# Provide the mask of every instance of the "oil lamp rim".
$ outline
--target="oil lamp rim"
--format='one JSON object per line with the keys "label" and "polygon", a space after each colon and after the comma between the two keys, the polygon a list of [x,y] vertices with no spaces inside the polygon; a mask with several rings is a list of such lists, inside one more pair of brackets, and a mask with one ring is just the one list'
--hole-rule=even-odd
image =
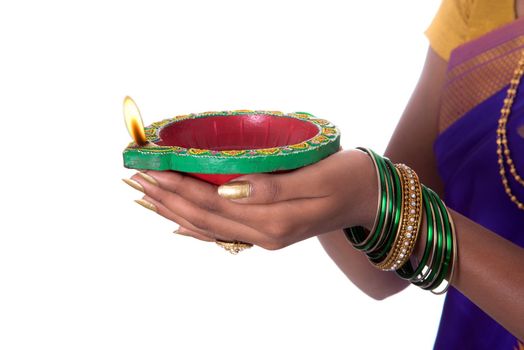
{"label": "oil lamp rim", "polygon": [[[294,118],[315,125],[318,131],[313,137],[295,144],[276,147],[214,151],[209,149],[191,148],[186,148],[179,146],[168,146],[138,147],[132,142],[124,151],[124,166],[137,169],[166,170],[172,170],[213,174],[267,172],[292,169],[311,164],[337,151],[340,144],[340,132],[337,127],[327,120],[318,118],[311,114],[305,112],[283,113],[278,111],[246,110],[235,110],[233,111],[207,112],[177,116],[173,118],[169,118],[153,123],[145,128],[148,141],[153,142],[158,141],[160,130],[174,123],[190,119],[220,116],[259,115]],[[256,158],[261,161],[253,162]]]}

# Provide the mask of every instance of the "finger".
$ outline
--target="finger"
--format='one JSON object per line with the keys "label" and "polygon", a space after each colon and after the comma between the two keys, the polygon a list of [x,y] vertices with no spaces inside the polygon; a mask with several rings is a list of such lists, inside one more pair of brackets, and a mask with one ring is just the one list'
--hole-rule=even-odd
{"label": "finger", "polygon": [[[156,171],[150,171],[146,172],[139,172],[131,177],[132,180],[139,183],[143,190],[153,194],[160,189],[175,193],[205,209],[211,212],[216,212],[220,211],[227,212],[234,212],[238,211],[238,206],[228,200],[221,197],[217,194],[217,186],[206,182],[177,172],[167,171],[158,172]],[[132,183],[127,183],[132,186]]]}
{"label": "finger", "polygon": [[208,242],[213,242],[214,240],[205,235],[203,235],[194,231],[188,229],[184,227],[181,227],[173,232],[179,235],[190,237],[200,240]]}
{"label": "finger", "polygon": [[[249,205],[238,204],[219,197],[216,192],[205,188],[208,184],[204,183],[200,189],[191,191],[192,195],[190,201],[179,195],[165,190],[146,181],[141,176],[133,176],[147,195],[166,205],[172,211],[176,211],[168,203],[172,203],[172,200],[177,200],[179,206],[185,206],[187,202],[203,210],[200,215],[207,218],[212,214],[228,219],[229,224],[235,223],[250,227],[257,232],[259,243],[251,242],[262,246],[265,238],[269,237],[273,244],[288,245],[325,231],[324,227],[338,223],[348,214],[342,212],[343,216],[337,215],[335,221],[331,221],[339,205],[339,201],[329,197],[309,199],[302,199],[262,205],[255,204]],[[186,186],[180,186],[182,193],[189,192]],[[196,180],[195,187],[198,188],[200,180]],[[187,201],[183,201],[176,197],[182,197]],[[187,219],[194,224],[195,220]]]}
{"label": "finger", "polygon": [[176,194],[159,189],[156,193],[156,198],[148,194],[143,198],[148,202],[154,205],[158,214],[181,225],[206,236],[213,240],[219,239],[226,241],[241,241],[251,243],[268,249],[272,249],[281,243],[275,241],[269,236],[250,227],[217,215],[211,214],[205,211]]}
{"label": "finger", "polygon": [[244,205],[236,203],[218,195],[215,185],[177,173],[171,172],[151,172],[145,173],[138,173],[131,177],[131,181],[126,179],[124,181],[131,186],[158,200],[166,195],[165,191],[178,195],[207,212],[244,224],[260,231],[267,222],[268,217],[275,217],[282,214],[282,208],[271,205],[253,205],[248,208]]}
{"label": "finger", "polygon": [[[319,198],[331,194],[333,189],[329,181],[326,181],[327,175],[340,172],[340,161],[345,157],[339,157],[342,152],[338,152],[316,163],[290,172],[277,174],[254,174],[244,175],[218,188],[218,194],[222,197],[234,202],[245,204],[266,204],[295,199],[308,198]],[[216,186],[177,172],[169,172],[147,171],[138,175],[154,181],[160,186],[173,192],[180,193],[187,189],[202,191],[213,189],[217,191]]]}
{"label": "finger", "polygon": [[[141,199],[135,201],[140,205],[160,215],[171,221],[177,223],[180,227],[184,226],[189,228],[193,232],[197,233],[198,235],[207,237],[207,240],[213,241],[211,233],[204,231],[193,225],[189,222],[183,218],[171,212],[161,203],[148,196],[145,196]],[[174,231],[178,234],[179,232]]]}
{"label": "finger", "polygon": [[[264,233],[256,232],[260,238],[251,239],[247,238],[245,234],[234,234],[242,232],[246,228],[233,222],[225,224],[231,228],[228,231],[203,229],[195,225],[181,216],[166,208],[163,204],[148,196],[143,197],[149,203],[153,205],[156,212],[162,216],[177,223],[181,226],[190,228],[191,231],[196,233],[195,238],[207,241],[215,241],[218,239],[226,241],[239,241],[248,242],[271,250],[280,249],[289,245],[313,236],[340,228],[340,218],[336,216],[344,217],[346,213],[337,213],[333,208],[332,201],[323,200],[321,203],[314,204],[309,200],[303,200],[304,212],[304,216],[297,217],[299,224],[294,228],[288,220],[279,226],[277,221],[271,220],[266,220],[266,223],[274,224]],[[304,228],[307,229],[309,233],[305,235],[302,233]],[[326,222],[325,217],[331,217],[333,220]],[[305,224],[307,220],[311,224]]]}

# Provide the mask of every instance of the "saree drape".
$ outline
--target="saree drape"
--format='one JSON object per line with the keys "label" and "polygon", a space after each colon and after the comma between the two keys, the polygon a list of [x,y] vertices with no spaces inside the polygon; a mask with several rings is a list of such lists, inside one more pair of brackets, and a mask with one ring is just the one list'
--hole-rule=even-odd
{"label": "saree drape", "polygon": [[[517,208],[505,192],[499,172],[496,141],[498,121],[510,80],[524,49],[524,19],[520,19],[455,49],[450,58],[441,106],[439,126],[441,132],[434,144],[439,173],[445,185],[445,201],[449,207],[505,238],[524,248],[524,211]],[[457,349],[518,349],[518,340],[454,288],[450,288],[446,298],[434,349],[452,350]],[[524,175],[524,86],[520,83],[507,126],[509,147],[518,173]],[[509,184],[513,192],[520,200],[524,202],[524,188],[513,179],[508,172]],[[460,231],[458,237],[460,245]]]}

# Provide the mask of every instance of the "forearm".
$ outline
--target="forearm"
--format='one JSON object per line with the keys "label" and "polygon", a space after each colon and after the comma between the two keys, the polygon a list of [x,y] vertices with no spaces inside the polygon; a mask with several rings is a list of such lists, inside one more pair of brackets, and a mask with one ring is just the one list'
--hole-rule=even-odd
{"label": "forearm", "polygon": [[407,287],[409,283],[399,278],[393,272],[384,272],[379,270],[372,265],[364,254],[352,247],[346,239],[342,230],[337,230],[317,236],[323,247],[331,258],[348,278],[361,290],[374,299],[381,300],[402,290]]}
{"label": "forearm", "polygon": [[457,235],[458,257],[455,275],[452,285],[485,312],[489,315],[520,340],[524,340],[524,269],[524,249],[512,243],[461,215],[452,211],[451,214],[455,223]]}
{"label": "forearm", "polygon": [[[458,257],[453,285],[468,298],[508,330],[522,340],[524,336],[524,273],[521,267],[524,266],[524,250],[463,216],[452,211],[457,235]],[[441,90],[444,83],[447,63],[430,50],[423,73],[411,100],[386,150],[386,156],[396,163],[401,162],[408,164],[420,176],[421,182],[441,195],[443,186],[439,178],[432,147],[438,133],[437,126]],[[362,253],[356,250],[348,243],[340,230],[319,238],[328,253],[347,276],[365,292],[380,299],[404,288],[406,283],[394,274],[382,273],[374,268]],[[377,210],[376,196],[372,191],[374,187],[367,182],[371,178],[376,183],[375,171],[369,167],[370,161],[367,166],[363,166],[357,180],[353,176],[348,186],[356,183],[361,190],[362,196],[354,199],[359,203],[360,215],[365,212],[369,220],[373,220]],[[423,251],[425,238],[422,234],[415,252],[420,257]],[[367,198],[365,192],[361,189],[370,189]]]}
{"label": "forearm", "polygon": [[[319,240],[330,257],[348,278],[361,290],[374,299],[381,300],[402,290],[407,287],[409,283],[397,277],[395,273],[381,271],[372,265],[364,253],[354,248],[346,238],[342,228],[318,236]],[[363,226],[369,229],[374,225],[375,216],[377,208],[378,198],[377,177],[372,163],[364,152],[357,151],[346,151],[347,158],[353,166],[347,168],[347,173],[351,173],[351,182],[347,185],[352,188],[348,195],[352,200],[352,208],[347,208],[348,220],[355,225]],[[340,162],[340,166],[348,166],[347,162]]]}
{"label": "forearm", "polygon": [[[471,301],[519,339],[524,339],[524,270],[520,267],[524,266],[524,249],[456,212],[449,210],[453,219],[457,241],[457,259],[454,263],[455,273],[451,284]],[[413,253],[421,261],[426,243],[427,223],[424,210],[422,213],[422,225],[419,233],[419,237]],[[375,197],[367,200],[360,198],[358,202],[363,203],[363,207],[369,207],[368,203],[375,203]],[[376,217],[376,207],[375,210],[368,209],[366,214],[369,219]]]}
{"label": "forearm", "polygon": [[[387,147],[386,154],[393,162],[403,162],[415,169],[424,183],[439,193],[442,186],[436,170],[432,146],[437,133],[437,119],[441,89],[445,79],[446,63],[439,56],[429,49],[425,66],[419,82]],[[408,283],[400,279],[392,273],[383,273],[372,266],[363,253],[355,250],[345,238],[341,229],[318,237],[330,256],[346,275],[360,288],[371,296],[381,299],[397,292],[406,287]],[[361,217],[363,212],[371,218],[371,226],[377,209],[376,194],[377,180],[371,162],[367,161],[359,168],[358,181],[354,180],[358,177],[352,173],[351,184],[357,184],[363,203],[358,198],[354,200],[359,204],[359,208],[349,208],[359,212]],[[356,217],[355,223],[362,224],[366,221]],[[368,276],[374,277],[372,282]],[[370,202],[366,198],[372,198]]]}
{"label": "forearm", "polygon": [[[452,284],[474,303],[508,330],[520,339],[524,338],[524,323],[521,318],[524,313],[524,272],[520,267],[524,265],[524,250],[494,233],[451,210],[457,236],[458,258],[455,264],[455,277]],[[363,253],[353,248],[346,239],[342,230],[337,230],[320,236],[319,238],[329,255],[346,275],[351,280],[362,290],[376,299],[382,299],[405,288],[409,284],[394,273],[380,271],[371,265]],[[376,178],[372,161],[366,156],[366,162],[358,162],[359,172],[352,172],[352,181],[347,185],[355,188],[353,198],[355,204],[346,210],[352,217],[350,222],[369,228],[373,225],[377,211],[377,203]],[[425,245],[426,222],[423,211],[423,219],[418,240],[414,253],[421,260]],[[360,158],[353,155],[353,161],[357,162]]]}

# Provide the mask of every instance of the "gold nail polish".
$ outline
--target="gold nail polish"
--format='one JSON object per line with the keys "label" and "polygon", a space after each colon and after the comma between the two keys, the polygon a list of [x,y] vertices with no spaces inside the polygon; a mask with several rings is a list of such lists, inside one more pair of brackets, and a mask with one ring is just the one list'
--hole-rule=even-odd
{"label": "gold nail polish", "polygon": [[158,186],[158,181],[154,178],[148,174],[143,172],[138,172],[138,175],[142,177],[142,178],[148,182],[153,185]]}
{"label": "gold nail polish", "polygon": [[126,183],[126,184],[139,191],[144,193],[144,189],[142,185],[136,181],[131,179],[122,179],[122,181]]}
{"label": "gold nail polish", "polygon": [[155,212],[157,212],[158,211],[156,206],[153,204],[143,199],[138,199],[140,200],[135,200],[135,202],[146,208]]}
{"label": "gold nail polish", "polygon": [[224,198],[233,199],[237,199],[244,198],[249,196],[251,191],[251,184],[247,181],[237,181],[235,182],[227,183],[222,185],[218,187],[218,194]]}

